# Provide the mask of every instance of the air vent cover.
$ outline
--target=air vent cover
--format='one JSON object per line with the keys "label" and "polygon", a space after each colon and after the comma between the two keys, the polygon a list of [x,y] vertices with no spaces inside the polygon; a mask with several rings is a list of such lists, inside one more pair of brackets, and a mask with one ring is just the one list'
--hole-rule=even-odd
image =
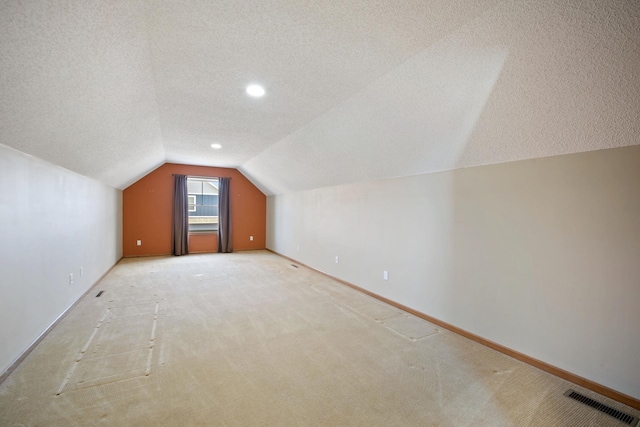
{"label": "air vent cover", "polygon": [[104,291],[100,291],[96,296],[96,298],[101,296],[102,295]]}
{"label": "air vent cover", "polygon": [[589,406],[595,409],[619,420],[629,425],[633,425],[635,426],[638,419],[632,415],[624,413],[609,406],[592,399],[577,392],[569,388],[564,394],[566,396]]}
{"label": "air vent cover", "polygon": [[297,268],[298,268],[298,266],[294,264],[291,264],[292,267]]}

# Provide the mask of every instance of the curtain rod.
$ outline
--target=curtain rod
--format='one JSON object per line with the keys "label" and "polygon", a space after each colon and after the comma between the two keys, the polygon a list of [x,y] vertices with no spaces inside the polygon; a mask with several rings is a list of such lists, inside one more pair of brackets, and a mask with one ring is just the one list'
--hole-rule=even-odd
{"label": "curtain rod", "polygon": [[[190,175],[186,175],[187,177],[192,178],[205,179],[218,178],[222,178],[224,177],[216,176],[200,176]],[[186,174],[172,174],[172,176],[184,175]],[[229,179],[233,179],[230,177],[228,177]],[[223,178],[227,178],[227,177],[226,177]]]}

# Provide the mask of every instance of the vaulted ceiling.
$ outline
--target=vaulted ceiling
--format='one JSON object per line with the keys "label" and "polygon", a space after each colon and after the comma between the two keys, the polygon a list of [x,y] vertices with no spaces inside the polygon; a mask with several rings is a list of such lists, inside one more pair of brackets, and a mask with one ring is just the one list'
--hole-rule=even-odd
{"label": "vaulted ceiling", "polygon": [[[221,1],[104,0],[4,1],[0,1],[0,143],[122,189],[165,162],[236,167],[266,193],[271,194],[479,165],[640,144],[640,2],[629,0],[522,1],[518,0],[291,1],[265,0]],[[268,93],[261,99],[247,97],[245,90],[247,83],[261,83]],[[212,142],[222,144],[220,151],[211,149]]]}

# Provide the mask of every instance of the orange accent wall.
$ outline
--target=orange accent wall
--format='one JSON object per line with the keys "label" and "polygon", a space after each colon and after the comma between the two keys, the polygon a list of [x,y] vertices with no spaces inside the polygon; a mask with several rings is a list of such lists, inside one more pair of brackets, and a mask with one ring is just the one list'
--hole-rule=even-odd
{"label": "orange accent wall", "polygon": [[[171,254],[171,234],[173,183],[173,174],[183,174],[195,176],[218,177],[231,177],[230,200],[232,212],[233,251],[260,249],[266,248],[266,196],[236,169],[184,165],[167,163],[153,171],[123,191],[123,257]],[[189,241],[189,253],[217,252],[217,233],[211,234],[191,235]],[[142,245],[137,247],[136,240],[142,240]],[[250,241],[250,235],[254,235],[254,240]]]}

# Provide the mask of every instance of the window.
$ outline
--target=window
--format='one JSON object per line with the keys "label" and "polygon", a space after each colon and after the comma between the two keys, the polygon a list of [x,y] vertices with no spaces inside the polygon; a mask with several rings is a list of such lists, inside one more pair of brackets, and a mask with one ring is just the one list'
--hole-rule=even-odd
{"label": "window", "polygon": [[196,195],[188,195],[188,211],[191,212],[196,212],[196,199],[197,201]]}
{"label": "window", "polygon": [[187,177],[188,199],[189,225],[189,232],[209,232],[218,230],[218,178],[195,178]]}

